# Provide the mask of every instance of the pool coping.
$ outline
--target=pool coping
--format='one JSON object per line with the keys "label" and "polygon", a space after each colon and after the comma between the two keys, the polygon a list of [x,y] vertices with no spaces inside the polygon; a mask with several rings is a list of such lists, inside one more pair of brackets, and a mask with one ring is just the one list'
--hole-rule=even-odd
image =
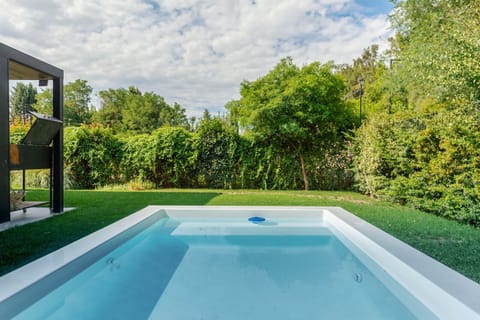
{"label": "pool coping", "polygon": [[[346,233],[354,233],[362,246],[367,248],[367,253],[373,260],[382,248],[392,255],[390,263],[404,262],[401,270],[414,269],[419,275],[416,279],[417,287],[424,284],[429,288],[437,287],[448,296],[456,300],[458,304],[452,300],[452,305],[441,305],[436,307],[435,313],[469,319],[480,319],[480,304],[478,300],[480,293],[480,285],[383,231],[340,207],[277,206],[148,206],[112,224],[51,253],[5,275],[0,278],[0,304],[25,288],[44,278],[52,272],[65,266],[84,254],[96,248],[99,244],[109,240],[121,232],[139,223],[149,217],[163,210],[165,215],[174,216],[173,211],[194,210],[202,212],[201,218],[206,218],[218,216],[215,212],[229,210],[229,217],[249,217],[260,210],[267,211],[265,217],[275,216],[280,217],[278,211],[302,211],[303,215],[296,212],[294,217],[312,217],[312,213],[321,214],[325,221],[334,225],[340,225]],[[428,298],[429,293],[426,288],[423,293],[428,305],[434,303],[434,298]],[[406,276],[397,273],[398,281],[403,284],[401,278]],[[233,211],[242,211],[234,215]],[[457,314],[459,309],[464,314]],[[429,286],[428,282],[434,286]]]}
{"label": "pool coping", "polygon": [[[440,314],[444,315],[446,319],[480,319],[480,304],[478,298],[480,295],[480,284],[477,283],[429,256],[398,239],[360,218],[342,208],[336,207],[328,207],[327,210],[334,215],[326,215],[326,220],[332,219],[337,220],[336,223],[342,223],[347,229],[351,228],[365,236],[367,239],[367,245],[370,246],[369,255],[375,262],[376,248],[371,244],[374,244],[394,257],[390,263],[396,263],[395,267],[399,268],[398,263],[404,264],[400,270],[408,271],[410,269],[418,273],[415,280],[407,279],[405,274],[390,274],[405,287],[407,280],[415,286],[416,293],[420,292],[423,296],[423,302]],[[463,306],[467,308],[463,315],[456,313],[459,310],[452,305],[434,305],[437,297],[433,296],[430,289],[436,287],[442,291],[438,294],[444,297],[448,296],[453,299],[457,300],[458,304],[456,307],[461,308]],[[363,251],[367,248],[362,247]],[[360,246],[356,242],[355,245]]]}

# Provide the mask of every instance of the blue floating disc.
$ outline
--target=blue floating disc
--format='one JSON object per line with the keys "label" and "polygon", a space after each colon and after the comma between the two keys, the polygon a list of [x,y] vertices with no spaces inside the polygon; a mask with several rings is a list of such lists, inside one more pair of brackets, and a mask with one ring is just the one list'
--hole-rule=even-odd
{"label": "blue floating disc", "polygon": [[262,222],[266,220],[265,218],[256,216],[254,216],[249,218],[248,217],[248,221],[256,223],[257,222]]}

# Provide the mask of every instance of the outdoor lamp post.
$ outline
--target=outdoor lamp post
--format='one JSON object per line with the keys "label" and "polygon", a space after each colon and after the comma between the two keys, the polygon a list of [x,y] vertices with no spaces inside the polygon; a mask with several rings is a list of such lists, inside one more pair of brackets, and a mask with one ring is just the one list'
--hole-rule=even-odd
{"label": "outdoor lamp post", "polygon": [[360,93],[360,98],[359,103],[360,101],[359,110],[359,116],[360,122],[361,124],[362,110],[362,100],[364,92],[364,87],[365,81],[363,77],[361,75],[358,79],[358,81],[360,88],[359,95]]}

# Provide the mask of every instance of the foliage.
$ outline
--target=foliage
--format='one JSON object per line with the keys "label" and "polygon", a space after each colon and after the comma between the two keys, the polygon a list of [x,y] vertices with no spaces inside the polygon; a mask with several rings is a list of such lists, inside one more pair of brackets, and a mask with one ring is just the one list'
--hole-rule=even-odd
{"label": "foliage", "polygon": [[480,115],[475,108],[463,108],[450,111],[442,110],[427,116],[411,114],[411,118],[400,114],[390,117],[384,115],[373,118],[359,130],[356,141],[358,156],[355,160],[356,173],[361,190],[371,195],[413,206],[427,212],[431,212],[449,218],[480,226],[480,152],[477,147],[480,143]]}
{"label": "foliage", "polygon": [[214,188],[232,188],[235,184],[236,172],[238,168],[238,162],[239,160],[237,150],[240,142],[238,134],[221,119],[217,117],[211,118],[206,116],[200,123],[193,141],[193,148],[195,153],[196,173],[199,186]]}
{"label": "foliage", "polygon": [[132,181],[138,184],[140,181],[147,182],[151,182],[156,187],[182,187],[189,186],[192,182],[193,178],[191,172],[193,167],[192,162],[193,153],[192,146],[192,135],[184,129],[179,127],[163,127],[156,130],[150,135],[145,134],[128,137],[124,141],[123,157],[121,166],[124,177],[127,181]]}
{"label": "foliage", "polygon": [[[93,135],[100,135],[100,145],[95,147],[104,149],[108,140],[97,132],[98,128],[90,129],[84,127],[78,132],[67,127],[65,138],[67,170],[68,174],[66,179],[72,188],[96,188],[117,183],[128,183],[133,188],[188,187],[240,188],[287,189],[299,189],[303,187],[302,179],[297,173],[302,169],[295,155],[283,154],[281,150],[267,143],[252,140],[240,135],[225,120],[218,117],[208,117],[201,121],[196,132],[191,133],[180,127],[162,127],[149,134],[111,137],[121,141],[121,149],[115,152],[116,159],[121,158],[118,169],[106,176],[100,181],[93,182],[92,174],[81,175],[81,168],[85,168],[86,172],[92,171],[91,164],[101,160],[94,157],[103,153],[88,150],[98,143],[94,141]],[[311,178],[311,188],[316,189],[343,189],[351,187],[352,175],[348,169],[351,158],[343,142],[320,149],[304,159],[306,171]]]}
{"label": "foliage", "polygon": [[248,188],[275,189],[283,190],[288,189],[297,189],[302,188],[302,184],[301,179],[298,173],[300,171],[299,164],[296,158],[289,155],[282,154],[281,150],[269,144],[245,140],[242,139],[240,154],[240,162],[239,183],[242,188]]}
{"label": "foliage", "polygon": [[145,133],[151,133],[156,129],[163,126],[180,126],[185,128],[189,128],[189,123],[185,113],[185,109],[175,102],[173,106],[168,105],[162,97],[153,92],[149,92],[142,94],[140,90],[132,86],[127,89],[111,89],[98,92],[101,102],[101,106],[94,116],[94,121],[102,126],[111,128],[116,132]]}
{"label": "foliage", "polygon": [[[77,79],[73,82],[65,84],[63,89],[64,99],[64,106],[63,113],[64,123],[68,126],[78,126],[82,124],[89,124],[91,120],[93,110],[93,106],[89,106],[93,89],[86,80]],[[52,115],[53,109],[53,89],[48,88],[36,94],[36,102],[33,106],[34,109],[43,114]]]}
{"label": "foliage", "polygon": [[470,1],[449,1],[445,0],[431,1],[406,0],[396,2],[396,9],[392,17],[396,35],[391,39],[390,66],[378,79],[385,88],[383,102],[388,94],[388,115],[385,108],[372,115],[356,133],[354,146],[355,156],[354,164],[356,179],[359,189],[365,193],[411,206],[452,219],[475,225],[480,225],[480,198],[478,184],[480,178],[478,146],[480,142],[479,132],[480,70],[478,63],[480,48],[479,34],[480,3]]}
{"label": "foliage", "polygon": [[[27,188],[49,188],[50,184],[50,169],[37,169],[35,170],[26,170],[25,175],[25,184]],[[19,189],[22,188],[23,176],[22,171],[10,171],[10,179],[11,187]]]}
{"label": "foliage", "polygon": [[[386,94],[387,89],[383,80],[386,67],[384,59],[380,54],[378,45],[372,45],[363,51],[361,56],[353,60],[352,65],[346,64],[337,66],[337,74],[343,77],[347,87],[347,92],[346,99],[353,104],[359,109],[360,96],[363,101],[362,108],[362,118],[373,114],[381,110],[385,110],[388,103],[388,98]],[[361,77],[364,81],[364,87],[361,89],[359,81]],[[360,116],[360,109],[358,113]]]}
{"label": "foliage", "polygon": [[135,135],[122,138],[123,144],[121,168],[125,181],[132,181],[155,182],[156,154],[156,137],[152,135],[143,134],[141,135]]}
{"label": "foliage", "polygon": [[112,134],[110,130],[96,127],[90,128],[84,126],[80,127],[70,127],[65,129],[64,159],[67,178],[70,182],[72,187],[86,189],[90,189],[112,183],[118,178],[121,156],[122,144],[118,138]]}
{"label": "foliage", "polygon": [[36,97],[36,102],[33,106],[33,108],[42,114],[51,115],[53,114],[53,90],[51,89],[45,89],[36,94],[35,99]]}
{"label": "foliage", "polygon": [[321,190],[351,190],[354,180],[354,175],[351,169],[354,155],[351,149],[351,142],[349,138],[342,141],[341,140],[320,150],[318,155],[317,155],[312,158],[310,167],[313,172],[313,183],[314,189]]}
{"label": "foliage", "polygon": [[123,129],[123,121],[122,108],[126,102],[126,97],[129,92],[125,89],[109,89],[107,90],[103,90],[98,93],[100,100],[101,105],[99,110],[93,115],[93,119],[95,123],[102,125],[103,127],[110,128],[115,132],[121,132]]}
{"label": "foliage", "polygon": [[480,67],[478,63],[480,56],[480,26],[478,22],[480,18],[480,3],[475,1],[454,1],[446,0],[426,1],[409,0],[398,2],[393,17],[394,26],[398,34],[399,49],[396,58],[400,59],[399,68],[410,77],[410,84],[409,89],[418,92],[422,98],[430,97],[442,102],[447,102],[454,105],[463,100],[476,101],[480,99],[478,88],[480,84]]}
{"label": "foliage", "polygon": [[241,124],[248,133],[252,134],[255,140],[261,142],[267,142],[283,154],[293,155],[299,162],[299,166],[305,189],[309,190],[309,180],[306,173],[305,159],[324,145],[335,142],[342,137],[342,133],[353,124],[353,114],[348,105],[344,103],[343,98],[345,88],[342,79],[331,72],[332,66],[328,64],[313,63],[299,68],[293,64],[291,58],[283,59],[273,70],[263,77],[253,82],[244,81],[241,85],[241,98],[239,102],[229,104],[231,115],[238,115]]}
{"label": "foliage", "polygon": [[[360,120],[356,122],[358,126],[365,119],[377,113],[390,108],[391,101],[390,90],[386,78],[387,69],[384,56],[380,54],[378,45],[372,45],[363,51],[362,55],[358,58],[354,59],[352,65],[345,64],[337,66],[337,74],[343,78],[347,87],[347,93],[345,97],[346,101],[351,104],[355,108]],[[363,79],[363,85],[360,85],[360,79]]]}
{"label": "foliage", "polygon": [[91,112],[89,106],[91,100],[91,96],[93,89],[87,82],[88,81],[78,79],[73,82],[68,83],[64,87],[64,122],[68,125],[72,125],[89,124],[91,116]]}
{"label": "foliage", "polygon": [[37,91],[31,83],[26,84],[22,82],[18,82],[12,89],[10,96],[10,115],[11,119],[16,118],[20,118],[24,120],[30,118],[27,113],[34,110],[33,106],[36,102],[35,97]]}
{"label": "foliage", "polygon": [[[241,136],[240,143],[237,148],[239,156],[239,167],[236,186],[239,188],[254,188],[284,190],[298,190],[304,187],[301,177],[297,174],[301,169],[300,164],[294,155],[283,154],[282,151],[267,143],[263,144],[246,139]],[[317,190],[346,190],[350,189],[353,182],[353,175],[350,169],[353,154],[340,142],[337,144],[331,145],[326,148],[321,149],[305,158],[305,169],[307,174],[310,178],[310,188]],[[348,145],[348,142],[343,142]]]}
{"label": "foliage", "polygon": [[24,137],[28,131],[30,127],[30,124],[27,124],[22,121],[19,117],[15,117],[10,123],[9,129],[10,131],[10,143],[17,144],[19,144]]}
{"label": "foliage", "polygon": [[160,179],[160,185],[164,187],[184,187],[191,186],[194,180],[192,176],[194,155],[194,151],[192,148],[192,134],[185,129],[180,127],[162,127],[155,132],[157,139],[157,148],[158,152],[157,159],[157,174]]}

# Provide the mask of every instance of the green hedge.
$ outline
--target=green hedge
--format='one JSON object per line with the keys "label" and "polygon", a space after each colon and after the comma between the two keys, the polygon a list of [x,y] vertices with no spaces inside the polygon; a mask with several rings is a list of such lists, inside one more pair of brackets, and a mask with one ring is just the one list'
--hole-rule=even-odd
{"label": "green hedge", "polygon": [[193,185],[192,180],[193,161],[194,153],[192,147],[192,134],[182,128],[176,127],[162,127],[151,134],[147,134],[132,136],[124,139],[123,155],[121,165],[123,176],[126,181],[150,182],[156,187],[185,187]]}
{"label": "green hedge", "polygon": [[70,127],[65,129],[64,140],[64,155],[66,179],[70,187],[84,189],[89,189],[109,184],[116,181],[120,175],[119,169],[122,156],[122,143],[109,129],[81,127]]}
{"label": "green hedge", "polygon": [[355,171],[359,189],[370,195],[412,206],[421,210],[474,225],[480,226],[480,130],[480,114],[477,108],[460,108],[452,110],[442,110],[432,114],[425,115],[405,112],[390,116],[385,114],[374,117],[358,130],[355,146],[357,155],[354,162]]}
{"label": "green hedge", "polygon": [[[65,129],[65,156],[66,178],[69,187],[87,189],[121,183],[127,183],[136,186],[151,186],[156,188],[171,187],[186,187],[274,189],[303,189],[300,164],[296,155],[284,154],[270,145],[257,144],[236,132],[221,119],[215,118],[201,122],[196,132],[192,133],[180,127],[162,127],[149,134],[142,134],[122,137],[114,135],[108,129],[82,127]],[[306,158],[306,168],[312,189],[349,189],[352,182],[352,174],[349,169],[352,158],[345,144],[336,144]]]}

